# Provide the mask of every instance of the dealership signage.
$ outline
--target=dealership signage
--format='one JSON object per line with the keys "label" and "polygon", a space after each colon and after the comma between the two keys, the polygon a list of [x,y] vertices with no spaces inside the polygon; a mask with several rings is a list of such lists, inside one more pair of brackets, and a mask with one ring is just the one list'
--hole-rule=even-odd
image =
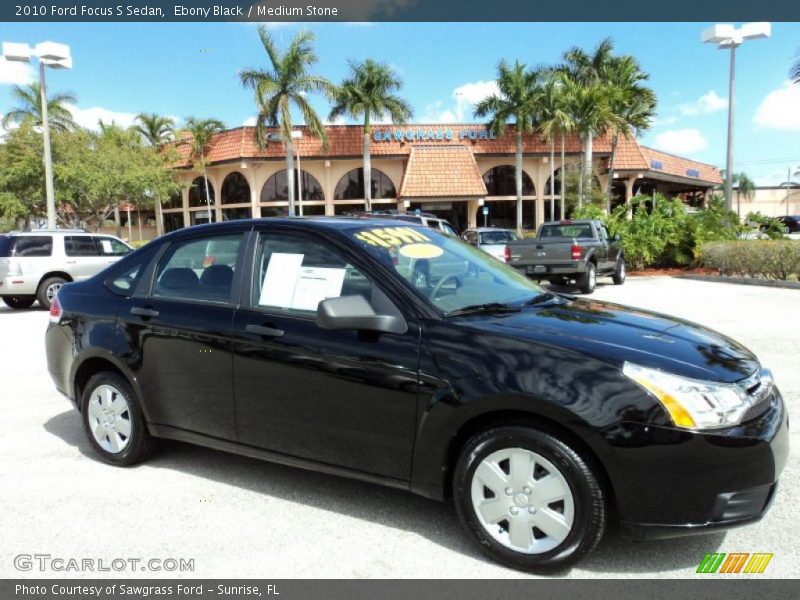
{"label": "dealership signage", "polygon": [[445,141],[450,141],[454,139],[465,140],[494,140],[498,136],[487,128],[464,128],[460,129],[446,128],[428,128],[411,127],[407,128],[376,129],[373,134],[374,142],[387,142],[391,141],[404,142]]}

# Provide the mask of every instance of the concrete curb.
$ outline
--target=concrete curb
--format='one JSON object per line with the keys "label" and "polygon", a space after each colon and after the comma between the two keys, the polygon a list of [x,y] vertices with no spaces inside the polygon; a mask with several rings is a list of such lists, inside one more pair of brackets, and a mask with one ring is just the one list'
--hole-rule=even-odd
{"label": "concrete curb", "polygon": [[751,278],[726,276],[700,275],[687,274],[685,275],[675,275],[676,278],[697,280],[701,281],[747,285],[789,289],[796,289],[800,290],[800,282]]}

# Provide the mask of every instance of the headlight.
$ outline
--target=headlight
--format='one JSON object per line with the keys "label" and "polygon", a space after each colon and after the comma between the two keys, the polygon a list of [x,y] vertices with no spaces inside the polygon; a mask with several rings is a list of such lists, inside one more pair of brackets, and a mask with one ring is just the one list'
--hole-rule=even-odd
{"label": "headlight", "polygon": [[[742,385],[710,382],[686,378],[625,362],[622,373],[653,394],[664,407],[675,425],[682,428],[693,429],[713,429],[739,424],[747,411],[754,403],[754,398],[748,395],[747,389]],[[764,398],[768,389],[772,384],[771,379],[767,376],[762,379],[758,399]]]}

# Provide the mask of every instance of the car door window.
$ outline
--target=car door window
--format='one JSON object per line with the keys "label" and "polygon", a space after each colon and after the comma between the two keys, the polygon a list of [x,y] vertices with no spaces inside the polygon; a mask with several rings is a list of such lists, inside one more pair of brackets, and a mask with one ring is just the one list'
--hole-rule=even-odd
{"label": "car door window", "polygon": [[130,247],[118,240],[110,237],[95,236],[94,239],[100,255],[105,257],[112,256],[124,256],[132,251]]}
{"label": "car door window", "polygon": [[243,237],[242,234],[234,234],[199,238],[173,243],[162,258],[157,269],[153,293],[155,297],[206,302],[226,302],[230,300],[236,264]]}
{"label": "car door window", "polygon": [[372,282],[344,258],[338,250],[326,243],[296,235],[264,233],[260,236],[256,254],[252,305],[272,312],[313,316],[320,301],[328,298],[351,295],[361,295],[371,302],[374,288]]}
{"label": "car door window", "polygon": [[19,236],[16,240],[14,256],[21,257],[48,257],[52,255],[53,240],[52,236]]}
{"label": "car door window", "polygon": [[93,237],[89,236],[65,236],[65,254],[69,257],[95,257],[101,255]]}

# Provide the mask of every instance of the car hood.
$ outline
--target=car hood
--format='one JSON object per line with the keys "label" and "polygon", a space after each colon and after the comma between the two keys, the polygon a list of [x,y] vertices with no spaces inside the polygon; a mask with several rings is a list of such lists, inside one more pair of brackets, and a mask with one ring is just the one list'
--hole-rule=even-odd
{"label": "car hood", "polygon": [[738,381],[752,374],[759,366],[756,356],[736,341],[700,325],[658,313],[605,302],[577,300],[556,304],[528,307],[518,313],[489,317],[476,323],[481,329],[493,331],[500,334],[572,349],[621,366],[626,361],[696,379],[724,382]]}

